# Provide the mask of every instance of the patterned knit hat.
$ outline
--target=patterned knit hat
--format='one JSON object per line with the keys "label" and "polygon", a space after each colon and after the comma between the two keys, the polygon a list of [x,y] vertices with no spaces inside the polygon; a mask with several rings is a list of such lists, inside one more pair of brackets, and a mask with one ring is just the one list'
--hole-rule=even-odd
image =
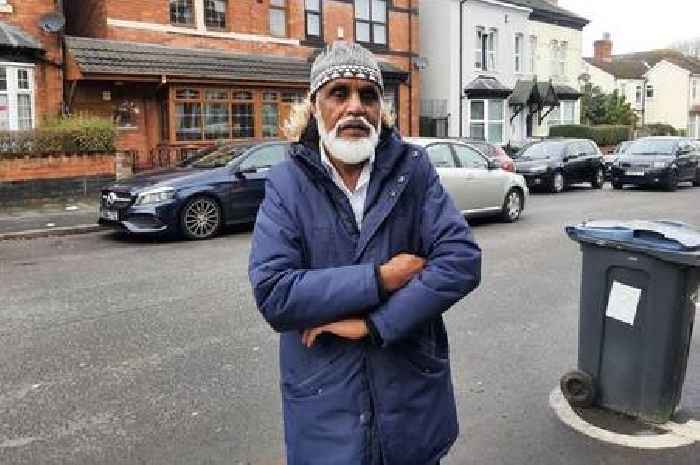
{"label": "patterned knit hat", "polygon": [[315,60],[311,68],[310,81],[310,94],[312,98],[321,87],[332,80],[346,78],[364,79],[376,83],[382,94],[384,89],[381,71],[377,61],[372,53],[361,45],[344,41],[336,41],[324,49]]}

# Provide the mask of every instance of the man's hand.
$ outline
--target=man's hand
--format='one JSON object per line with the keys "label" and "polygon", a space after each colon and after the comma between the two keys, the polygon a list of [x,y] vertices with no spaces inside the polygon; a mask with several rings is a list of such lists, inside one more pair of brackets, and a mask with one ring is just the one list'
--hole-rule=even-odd
{"label": "man's hand", "polygon": [[369,332],[365,321],[361,319],[348,319],[305,330],[302,336],[302,343],[307,347],[311,347],[318,336],[324,332],[335,334],[336,336],[352,340],[358,340],[367,336]]}
{"label": "man's hand", "polygon": [[415,255],[403,253],[395,256],[384,264],[380,266],[380,276],[384,290],[388,292],[393,292],[403,287],[414,277],[423,270],[426,260]]}

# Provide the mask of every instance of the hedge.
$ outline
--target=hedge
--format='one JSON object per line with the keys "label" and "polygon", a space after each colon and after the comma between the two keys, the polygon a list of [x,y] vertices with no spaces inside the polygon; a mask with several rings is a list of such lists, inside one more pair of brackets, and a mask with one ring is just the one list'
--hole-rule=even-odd
{"label": "hedge", "polygon": [[680,135],[676,129],[676,128],[668,124],[658,123],[654,123],[643,126],[638,129],[638,137],[655,136],[675,136]]}
{"label": "hedge", "polygon": [[47,121],[39,128],[30,130],[8,131],[0,131],[0,157],[4,154],[24,154],[32,156],[39,156],[52,153],[93,153],[97,152],[106,153],[113,152],[115,148],[116,131],[112,123],[109,119],[93,117],[66,117]]}
{"label": "hedge", "polygon": [[605,146],[616,145],[621,142],[631,139],[631,127],[622,125],[601,125],[597,126],[575,125],[558,125],[550,128],[550,137],[580,138],[593,140],[600,146]]}

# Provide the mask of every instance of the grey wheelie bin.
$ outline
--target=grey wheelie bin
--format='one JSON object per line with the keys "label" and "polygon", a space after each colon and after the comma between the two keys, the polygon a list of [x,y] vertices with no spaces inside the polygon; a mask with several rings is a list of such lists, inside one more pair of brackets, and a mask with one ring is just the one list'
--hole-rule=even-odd
{"label": "grey wheelie bin", "polygon": [[573,406],[583,407],[594,405],[657,423],[669,421],[679,402],[685,375],[700,281],[700,231],[681,223],[666,221],[595,221],[565,228],[569,237],[580,243],[583,255],[578,352],[578,369],[564,375],[560,383],[563,394]]}

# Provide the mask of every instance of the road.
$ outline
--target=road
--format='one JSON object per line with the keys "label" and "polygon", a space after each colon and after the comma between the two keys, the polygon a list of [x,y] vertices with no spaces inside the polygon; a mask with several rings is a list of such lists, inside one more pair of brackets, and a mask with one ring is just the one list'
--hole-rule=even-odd
{"label": "road", "polygon": [[[160,241],[127,238],[107,232],[70,237],[0,242],[0,465],[76,464],[80,465],[281,464],[282,444],[276,337],[255,311],[246,272],[251,231],[239,230],[207,242]],[[519,224],[477,222],[473,230],[484,251],[483,285],[446,314],[459,416],[463,433],[445,461],[447,465],[653,464],[696,465],[700,460],[700,445],[657,451],[643,451],[600,443],[564,427],[548,406],[548,397],[563,372],[575,366],[580,278],[580,250],[563,232],[564,225],[594,218],[643,219],[671,218],[700,225],[700,189],[685,188],[673,193],[637,190],[613,191],[607,186],[602,192],[582,188],[559,195],[533,195]],[[683,404],[687,411],[700,412],[700,343],[692,345]]]}

